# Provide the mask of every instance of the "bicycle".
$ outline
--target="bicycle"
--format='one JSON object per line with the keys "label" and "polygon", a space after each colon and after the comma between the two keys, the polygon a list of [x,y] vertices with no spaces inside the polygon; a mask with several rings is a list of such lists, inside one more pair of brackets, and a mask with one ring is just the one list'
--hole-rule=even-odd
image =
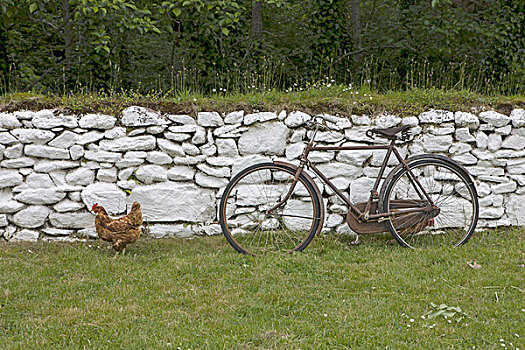
{"label": "bicycle", "polygon": [[[389,140],[383,145],[327,146],[314,146],[315,136],[320,129],[328,129],[319,118],[332,123],[338,122],[332,116],[321,116],[309,121],[306,126],[311,132],[298,166],[286,162],[278,161],[257,164],[240,171],[229,183],[225,189],[220,202],[219,215],[222,231],[231,246],[241,253],[255,255],[269,252],[288,253],[304,250],[323,228],[325,212],[321,191],[305,169],[313,171],[349,208],[345,220],[356,234],[389,232],[402,247],[417,248],[432,244],[447,244],[457,247],[467,242],[472,235],[477,224],[479,209],[477,192],[472,179],[467,170],[454,161],[442,155],[426,154],[403,158],[395,145],[413,141],[408,126],[368,129],[365,134],[371,138],[379,137]],[[311,151],[353,151],[358,150],[387,150],[367,202],[354,203],[326,177],[308,157]],[[392,153],[399,164],[392,169],[379,187]]]}

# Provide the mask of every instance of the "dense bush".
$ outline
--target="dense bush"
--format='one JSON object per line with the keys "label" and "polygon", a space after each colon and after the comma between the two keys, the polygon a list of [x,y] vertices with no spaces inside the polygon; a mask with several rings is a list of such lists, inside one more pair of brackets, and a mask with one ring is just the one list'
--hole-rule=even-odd
{"label": "dense bush", "polygon": [[525,73],[524,2],[509,0],[264,0],[152,0],[0,0],[1,21],[0,30],[0,92],[35,90],[57,92],[88,90],[118,91],[125,90],[177,92],[190,90],[203,92],[238,91],[243,92],[266,89],[291,89],[321,82],[360,85],[368,84],[372,90],[383,91],[416,87],[423,88],[467,89],[484,93],[524,93],[523,77]]}

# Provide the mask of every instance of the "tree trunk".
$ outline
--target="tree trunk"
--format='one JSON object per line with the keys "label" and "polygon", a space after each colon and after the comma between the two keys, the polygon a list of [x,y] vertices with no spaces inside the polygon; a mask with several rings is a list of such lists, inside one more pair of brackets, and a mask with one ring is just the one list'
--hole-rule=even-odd
{"label": "tree trunk", "polygon": [[263,28],[262,9],[262,3],[261,1],[253,0],[252,5],[252,35],[256,37],[260,36],[262,32]]}
{"label": "tree trunk", "polygon": [[[351,15],[353,38],[354,47],[354,51],[358,51],[362,49],[362,41],[361,34],[362,30],[361,17],[360,0],[352,0],[351,7]],[[356,60],[360,60],[362,54],[358,54],[354,56]]]}

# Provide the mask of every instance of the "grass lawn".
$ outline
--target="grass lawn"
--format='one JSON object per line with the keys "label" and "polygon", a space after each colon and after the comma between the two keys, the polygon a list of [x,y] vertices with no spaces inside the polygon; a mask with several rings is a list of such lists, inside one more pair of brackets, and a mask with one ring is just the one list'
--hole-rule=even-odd
{"label": "grass lawn", "polygon": [[[316,238],[303,253],[285,256],[248,257],[236,253],[222,236],[191,239],[156,240],[144,238],[129,247],[127,255],[113,259],[113,253],[102,241],[68,244],[51,243],[17,244],[0,242],[0,349],[336,349],[474,349],[525,349],[525,230],[507,229],[475,234],[466,246],[455,249],[435,248],[413,251],[402,248],[385,236],[362,236],[361,246],[349,248],[344,239],[331,235]],[[461,308],[462,312],[450,317],[422,318],[432,308],[431,303]],[[466,263],[475,259],[482,268],[474,270]]]}

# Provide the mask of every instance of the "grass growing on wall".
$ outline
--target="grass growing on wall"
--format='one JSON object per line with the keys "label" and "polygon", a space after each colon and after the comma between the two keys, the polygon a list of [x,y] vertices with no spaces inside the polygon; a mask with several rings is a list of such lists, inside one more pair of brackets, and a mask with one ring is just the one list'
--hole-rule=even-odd
{"label": "grass growing on wall", "polygon": [[507,96],[494,96],[482,95],[466,91],[415,88],[407,91],[390,91],[383,93],[378,93],[366,86],[357,89],[351,85],[333,85],[327,81],[322,84],[293,89],[286,91],[269,90],[246,93],[235,93],[219,91],[207,96],[195,92],[173,91],[142,94],[131,91],[126,91],[107,93],[73,93],[62,95],[46,95],[27,93],[14,93],[0,96],[0,111],[58,109],[68,113],[102,113],[119,116],[122,110],[131,105],[139,105],[168,113],[181,113],[193,115],[200,111],[213,111],[226,112],[238,110],[259,111],[301,110],[312,114],[327,113],[344,115],[359,114],[375,115],[386,112],[404,116],[416,115],[431,108],[455,111],[461,110],[466,111],[483,108],[492,109],[509,114],[512,108],[525,108],[525,95]]}
{"label": "grass growing on wall", "polygon": [[[475,234],[466,246],[458,248],[436,248],[414,251],[401,248],[387,236],[362,236],[361,246],[349,247],[343,239],[336,236],[317,237],[303,253],[284,256],[250,257],[237,254],[222,237],[203,237],[190,240],[156,240],[143,238],[129,247],[127,255],[113,259],[113,252],[100,242],[65,244],[35,243],[25,244],[0,243],[0,349],[122,349],[154,348],[160,349],[351,349],[393,348],[525,349],[525,230],[508,229]],[[482,268],[474,269],[467,264],[474,259]]]}

